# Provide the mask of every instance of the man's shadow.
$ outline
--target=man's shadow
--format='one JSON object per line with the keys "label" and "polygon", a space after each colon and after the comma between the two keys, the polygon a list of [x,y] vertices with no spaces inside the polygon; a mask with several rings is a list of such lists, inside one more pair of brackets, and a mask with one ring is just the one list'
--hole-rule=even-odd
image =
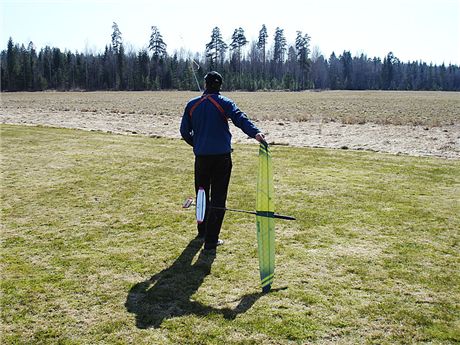
{"label": "man's shadow", "polygon": [[227,319],[234,319],[237,315],[245,312],[250,309],[259,298],[265,294],[261,292],[244,295],[237,306],[233,309],[227,308],[220,309],[204,305],[202,303],[190,300],[191,296],[197,291],[202,284],[206,276],[210,274],[215,255],[201,251],[195,263],[192,264],[193,259],[201,248],[202,241],[194,239],[187,246],[181,254],[170,267],[154,275],[149,279],[134,285],[129,291],[125,305],[127,311],[136,315],[136,326],[143,329],[152,327],[157,328],[161,326],[163,320],[175,317],[192,314],[202,316],[212,313],[220,313]]}

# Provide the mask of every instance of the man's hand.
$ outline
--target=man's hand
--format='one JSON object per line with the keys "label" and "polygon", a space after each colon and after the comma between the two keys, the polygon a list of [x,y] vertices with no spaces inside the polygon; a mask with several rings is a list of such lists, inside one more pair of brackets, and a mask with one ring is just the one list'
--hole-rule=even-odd
{"label": "man's hand", "polygon": [[260,143],[265,144],[263,145],[268,146],[268,144],[265,139],[265,135],[262,133],[260,132],[256,134],[255,139]]}

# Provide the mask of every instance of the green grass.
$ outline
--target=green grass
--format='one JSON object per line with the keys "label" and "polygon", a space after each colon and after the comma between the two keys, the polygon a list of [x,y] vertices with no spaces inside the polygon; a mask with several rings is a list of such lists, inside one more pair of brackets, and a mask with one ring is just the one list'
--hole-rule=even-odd
{"label": "green grass", "polygon": [[[193,157],[190,149],[183,141],[48,128],[2,125],[1,130],[1,206],[2,210],[1,283],[1,344],[324,344],[397,344],[420,343],[449,344],[460,342],[460,218],[460,161],[359,152],[273,147],[273,157],[277,212],[298,217],[296,222],[277,221],[277,266],[273,293],[260,294],[254,217],[228,212],[221,232],[226,245],[219,248],[216,256],[203,256],[193,239],[195,232],[194,211],[180,209],[184,198],[193,194]],[[234,166],[227,206],[235,208],[254,209],[258,149],[256,145],[237,145],[233,154]]]}

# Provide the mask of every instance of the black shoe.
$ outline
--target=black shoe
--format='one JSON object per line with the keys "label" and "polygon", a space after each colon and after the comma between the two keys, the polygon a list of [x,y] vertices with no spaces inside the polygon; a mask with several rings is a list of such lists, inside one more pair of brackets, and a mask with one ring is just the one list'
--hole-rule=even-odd
{"label": "black shoe", "polygon": [[224,244],[224,242],[225,241],[218,239],[217,243],[213,244],[205,243],[204,248],[204,250],[215,250],[217,246],[220,246]]}

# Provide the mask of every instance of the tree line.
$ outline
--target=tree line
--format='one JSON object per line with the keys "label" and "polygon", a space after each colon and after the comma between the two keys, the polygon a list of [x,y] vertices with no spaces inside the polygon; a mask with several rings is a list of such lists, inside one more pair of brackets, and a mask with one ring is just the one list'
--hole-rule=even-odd
{"label": "tree line", "polygon": [[103,53],[62,51],[58,48],[47,46],[37,51],[33,43],[19,45],[9,38],[6,50],[1,51],[1,91],[86,90],[198,90],[207,71],[216,70],[224,75],[224,90],[288,90],[295,91],[311,89],[350,90],[427,90],[460,91],[460,68],[456,65],[433,65],[420,61],[402,62],[391,52],[382,59],[376,57],[370,58],[364,54],[355,57],[347,50],[337,56],[334,52],[328,57],[323,56],[318,49],[310,49],[310,35],[297,31],[294,44],[288,44],[283,29],[277,26],[271,41],[265,24],[261,27],[257,41],[249,42],[246,38],[243,28],[236,28],[229,43],[224,41],[219,27],[213,28],[203,53],[191,53],[181,49],[171,55],[166,52],[167,45],[158,28],[152,25],[148,47],[137,51],[126,49],[118,23],[112,25],[111,44],[106,45]]}

